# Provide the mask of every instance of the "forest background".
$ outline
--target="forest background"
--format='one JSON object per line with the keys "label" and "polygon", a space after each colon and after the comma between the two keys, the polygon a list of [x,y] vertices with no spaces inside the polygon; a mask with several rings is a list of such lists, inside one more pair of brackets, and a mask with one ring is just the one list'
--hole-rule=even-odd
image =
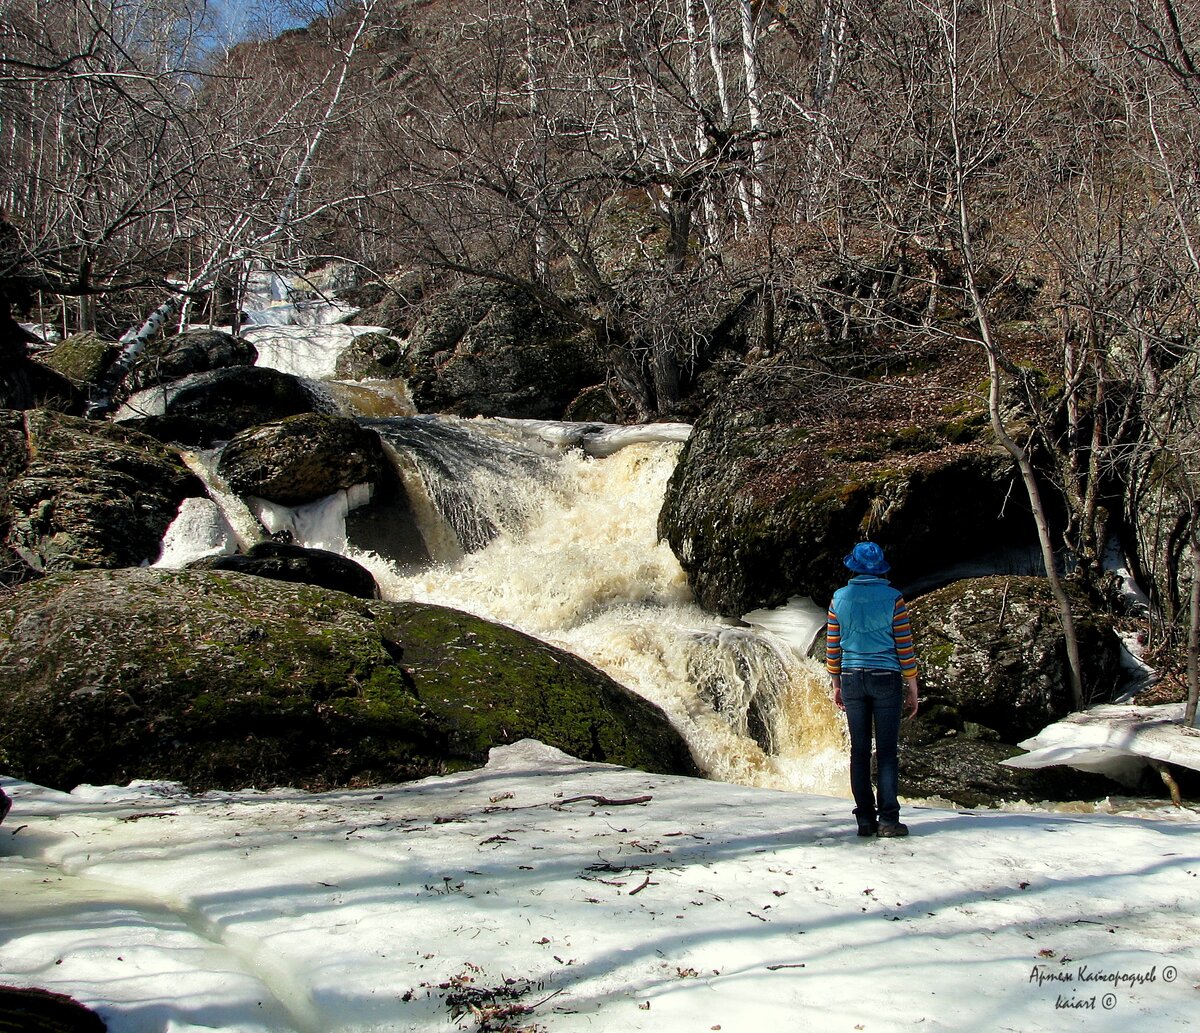
{"label": "forest background", "polygon": [[1200,569],[1195,457],[1200,75],[1197,6],[1168,0],[810,0],[806,3],[735,0],[358,0],[304,8],[265,4],[248,23],[203,0],[9,0],[0,4],[0,302],[6,358],[24,353],[14,314],[121,338],[116,377],[163,327],[235,313],[248,269],[256,265],[299,274],[336,261],[354,269],[357,298],[416,311],[446,286],[472,279],[504,284],[591,336],[615,411],[631,422],[684,415],[702,377],[725,354],[721,327],[731,312],[752,313],[737,361],[744,365],[837,353],[904,361],[921,361],[930,340],[986,361],[985,395],[993,432],[1021,470],[1069,642],[1072,604],[1057,572],[1099,592],[1109,537],[1132,525],[1148,493],[1168,489],[1176,503],[1162,547],[1140,553],[1145,581],[1157,585],[1158,634],[1188,657],[1194,719],[1200,578],[1174,568]]}

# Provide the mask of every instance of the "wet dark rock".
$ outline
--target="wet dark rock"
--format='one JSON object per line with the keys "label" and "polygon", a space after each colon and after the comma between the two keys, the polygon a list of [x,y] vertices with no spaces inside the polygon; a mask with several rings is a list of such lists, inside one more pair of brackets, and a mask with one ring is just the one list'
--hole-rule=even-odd
{"label": "wet dark rock", "polygon": [[34,360],[20,357],[5,363],[0,363],[0,410],[20,410],[43,408],[80,416],[86,408],[86,398],[83,392],[64,376]]}
{"label": "wet dark rock", "polygon": [[8,517],[7,546],[36,572],[136,565],[156,558],[164,534],[185,497],[203,494],[203,488],[173,450],[131,430],[42,410],[27,413],[21,423],[23,440],[18,440],[18,425],[10,416],[4,429],[5,470],[18,470],[22,449],[27,457],[22,469],[12,474],[4,496]]}
{"label": "wet dark rock", "polygon": [[545,312],[520,291],[500,284],[472,283],[444,292],[428,308],[405,341],[402,370],[419,411],[524,418],[558,419],[583,389],[603,379],[586,336],[579,328]]}
{"label": "wet dark rock", "polygon": [[148,343],[130,371],[123,379],[119,392],[121,397],[126,397],[140,390],[180,379],[188,375],[237,366],[252,366],[259,356],[253,345],[226,332],[213,329],[192,329],[172,337],[154,340]]}
{"label": "wet dark rock", "polygon": [[12,549],[9,543],[9,533],[12,521],[12,510],[8,498],[8,488],[11,481],[22,473],[28,465],[29,455],[23,411],[0,410],[0,544],[0,585],[11,585],[28,579],[34,572]]}
{"label": "wet dark rock", "polygon": [[178,780],[194,788],[290,785],[310,789],[405,780],[484,764],[490,748],[531,736],[581,758],[671,773],[696,774],[688,749],[662,712],[574,655],[475,616],[435,606],[356,599],[339,592],[219,571],[171,571],[139,568],[51,575],[0,596],[0,710],[6,716],[0,770],[54,788],[69,789],[80,783],[122,784],[134,778]]}
{"label": "wet dark rock", "polygon": [[105,1033],[107,1026],[97,1014],[66,995],[38,988],[24,988],[0,986],[0,1033]]}
{"label": "wet dark rock", "polygon": [[1019,747],[983,738],[951,736],[924,743],[902,734],[900,749],[900,794],[910,798],[940,798],[967,807],[995,806],[1016,801],[1038,802],[1046,801],[1098,800],[1114,794],[1128,793],[1128,788],[1100,775],[1081,772],[1062,766],[1040,769],[1017,769],[1004,766],[1000,761],[1025,753]]}
{"label": "wet dark rock", "polygon": [[431,557],[406,490],[396,470],[389,464],[380,480],[375,484],[371,499],[367,503],[352,510],[346,516],[346,540],[357,549],[372,552],[392,563],[403,576],[429,566]]}
{"label": "wet dark rock", "polygon": [[237,434],[222,451],[217,470],[234,491],[289,506],[302,505],[358,484],[378,482],[383,478],[388,462],[378,435],[361,427],[351,419],[317,413],[304,413],[256,426]]}
{"label": "wet dark rock", "polygon": [[333,406],[299,378],[272,369],[253,366],[241,366],[193,374],[171,383],[146,389],[131,396],[114,416],[114,420],[142,431],[158,439],[195,447],[210,447],[214,442],[229,440],[239,432],[265,422],[303,413],[326,411]]}
{"label": "wet dark rock", "polygon": [[256,543],[246,554],[207,558],[191,565],[190,569],[209,569],[229,571],[287,582],[315,585],[366,599],[379,598],[379,589],[372,574],[358,563],[339,554],[324,550],[307,548],[289,543],[271,541]]}
{"label": "wet dark rock", "polygon": [[1031,538],[1034,524],[1022,508],[1010,457],[988,442],[979,410],[942,406],[941,396],[866,382],[849,384],[814,367],[767,362],[745,373],[696,425],[669,486],[658,527],[679,558],[700,603],[711,611],[735,616],[760,606],[778,606],[794,595],[810,595],[823,605],[848,576],[842,560],[856,542],[868,536],[885,546],[896,585],[973,555],[984,543],[990,548]]}

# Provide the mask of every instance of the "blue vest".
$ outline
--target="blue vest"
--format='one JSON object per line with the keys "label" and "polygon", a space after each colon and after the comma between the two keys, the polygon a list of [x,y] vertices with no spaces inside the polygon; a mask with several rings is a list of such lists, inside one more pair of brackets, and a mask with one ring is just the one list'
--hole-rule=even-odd
{"label": "blue vest", "polygon": [[901,595],[886,579],[870,575],[860,575],[851,579],[847,585],[835,592],[830,607],[838,620],[842,653],[842,670],[858,668],[882,669],[900,671],[900,664],[897,656],[894,629],[895,605]]}

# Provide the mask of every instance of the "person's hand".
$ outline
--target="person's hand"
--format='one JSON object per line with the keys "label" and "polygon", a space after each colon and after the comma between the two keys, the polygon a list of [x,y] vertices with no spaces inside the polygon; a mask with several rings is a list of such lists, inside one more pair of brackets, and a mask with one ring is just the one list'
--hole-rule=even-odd
{"label": "person's hand", "polygon": [[834,693],[833,697],[835,704],[839,709],[844,711],[845,707],[841,691],[840,682],[833,685]]}
{"label": "person's hand", "polygon": [[904,706],[904,717],[906,720],[914,718],[917,715],[919,707],[918,698],[918,680],[914,677],[905,679],[906,690],[906,696]]}

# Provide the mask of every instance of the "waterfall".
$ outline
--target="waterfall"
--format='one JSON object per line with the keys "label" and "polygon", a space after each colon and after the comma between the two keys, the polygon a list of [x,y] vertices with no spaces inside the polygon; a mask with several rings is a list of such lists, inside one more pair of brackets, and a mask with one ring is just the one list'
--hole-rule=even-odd
{"label": "waterfall", "polygon": [[[219,512],[223,522],[230,530],[240,550],[246,551],[266,536],[263,528],[248,505],[228,487],[216,470],[220,449],[183,451],[180,456],[188,467],[204,485],[210,500]],[[165,550],[162,565],[171,565],[165,561]],[[174,523],[168,532],[175,528]]]}
{"label": "waterfall", "polygon": [[422,601],[459,608],[519,629],[575,653],[664,710],[684,737],[702,769],[713,778],[750,785],[848,796],[844,724],[833,705],[822,667],[805,655],[823,620],[820,611],[800,599],[779,610],[755,611],[740,622],[714,617],[695,604],[679,561],[656,531],[665,487],[691,428],[681,423],[617,428],[605,424],[415,416],[406,394],[387,386],[365,406],[355,403],[355,387],[329,384],[337,356],[348,342],[351,328],[273,328],[257,330],[262,364],[323,380],[325,392],[358,409],[360,423],[378,433],[398,475],[396,491],[408,512],[375,521],[397,539],[419,534],[431,562],[413,562],[414,550],[404,546],[405,563],[347,533],[346,512],[364,501],[361,490],[340,494],[296,511],[256,502],[258,520],[240,500],[224,500],[209,467],[204,478],[229,522],[289,530],[304,543],[337,549],[371,569],[385,599]]}
{"label": "waterfall", "polygon": [[580,655],[663,709],[686,738],[701,768],[712,777],[745,784],[845,794],[845,734],[820,666],[776,630],[718,619],[694,604],[683,570],[667,544],[657,539],[657,518],[665,487],[679,456],[678,432],[641,428],[640,440],[598,459],[575,448],[558,452],[545,445],[547,424],[533,434],[492,421],[425,420],[370,423],[430,479],[429,503],[469,538],[460,554],[404,577],[375,557],[349,551],[372,570],[386,599],[412,599],[455,607],[522,630]]}
{"label": "waterfall", "polygon": [[[481,549],[504,528],[514,530],[522,525],[539,494],[538,486],[554,476],[550,448],[532,448],[519,436],[495,421],[468,421],[451,418],[410,417],[359,422],[377,432],[395,457],[401,457],[398,471],[410,489],[410,498],[415,488],[453,533],[455,550],[448,555],[444,535],[429,522],[426,543],[432,556],[444,560]],[[420,486],[413,484],[412,472],[419,476]]]}

